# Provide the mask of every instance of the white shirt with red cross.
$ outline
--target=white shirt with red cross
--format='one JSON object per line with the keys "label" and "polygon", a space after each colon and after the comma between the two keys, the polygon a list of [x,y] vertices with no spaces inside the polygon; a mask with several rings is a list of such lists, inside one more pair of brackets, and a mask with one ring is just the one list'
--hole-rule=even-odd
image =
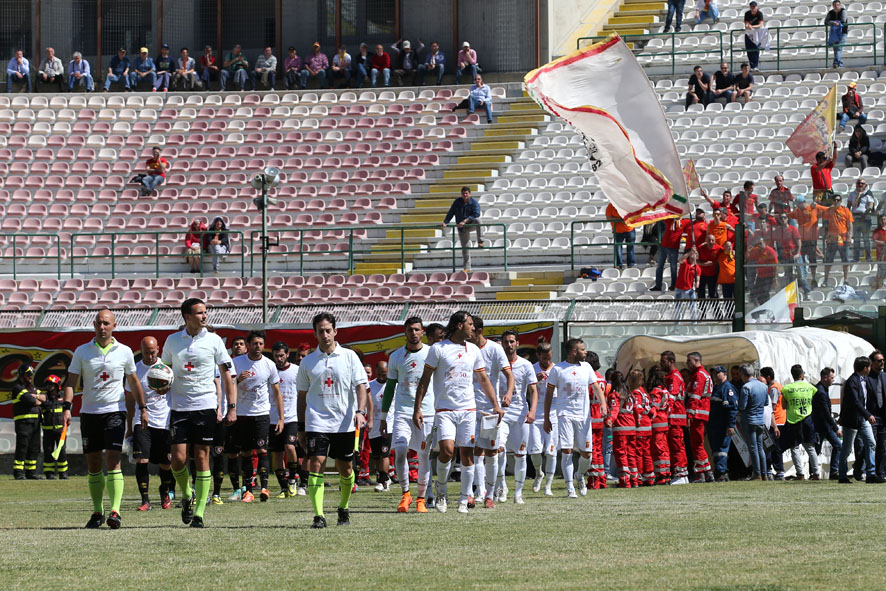
{"label": "white shirt with red cross", "polygon": [[171,334],[164,343],[161,360],[172,368],[175,378],[167,397],[171,410],[179,412],[214,409],[218,407],[217,392],[215,382],[218,366],[223,363],[229,368],[233,365],[224,343],[218,335],[203,329],[193,338],[184,330]]}
{"label": "white shirt with red cross", "polygon": [[125,376],[137,372],[132,349],[114,340],[105,355],[94,340],[79,346],[74,353],[67,372],[81,376],[82,398],[81,413],[94,414],[102,414],[126,410],[123,380]]}
{"label": "white shirt with red cross", "polygon": [[318,348],[300,362],[297,378],[297,390],[306,392],[305,428],[307,432],[330,433],[341,433],[355,430],[356,390],[360,384],[366,385],[369,381],[362,363],[354,351],[343,347],[336,343],[334,350],[328,355]]}

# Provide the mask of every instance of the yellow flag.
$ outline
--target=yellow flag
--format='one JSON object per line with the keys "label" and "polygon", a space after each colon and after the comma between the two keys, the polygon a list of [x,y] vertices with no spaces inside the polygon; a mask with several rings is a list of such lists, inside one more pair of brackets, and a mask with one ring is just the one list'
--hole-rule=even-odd
{"label": "yellow flag", "polygon": [[786,144],[794,155],[802,158],[806,164],[815,164],[816,160],[815,155],[819,152],[824,152],[829,155],[832,151],[836,127],[837,105],[838,98],[835,84],[804,120],[798,126],[787,141]]}
{"label": "yellow flag", "polygon": [[699,178],[695,166],[694,161],[690,158],[686,165],[683,168],[683,173],[687,188],[690,191],[701,188]]}

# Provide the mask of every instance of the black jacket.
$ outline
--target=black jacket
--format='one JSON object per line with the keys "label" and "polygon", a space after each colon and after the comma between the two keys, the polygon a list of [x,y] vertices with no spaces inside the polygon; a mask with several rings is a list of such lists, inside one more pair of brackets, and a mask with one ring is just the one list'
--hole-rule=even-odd
{"label": "black jacket", "polygon": [[[884,409],[886,409],[886,373],[881,372],[876,375],[872,372],[868,376],[868,395],[866,403],[867,410],[882,422],[884,417]],[[878,401],[875,390],[878,383],[882,394],[883,405]]]}
{"label": "black jacket", "polygon": [[13,403],[13,417],[15,421],[32,419],[36,420],[40,418],[40,410],[36,396],[38,393],[37,389],[32,385],[27,385],[20,381],[16,381],[13,386],[12,392],[14,396]]}
{"label": "black jacket", "polygon": [[[857,373],[853,373],[845,382],[842,393],[841,402],[840,424],[845,428],[856,429],[860,428],[871,414],[866,408],[865,397],[861,384],[862,380],[868,380]],[[869,398],[872,394],[870,384],[866,383],[865,385]]]}
{"label": "black jacket", "polygon": [[828,428],[835,432],[841,429],[833,417],[831,400],[828,391],[820,383],[816,386],[817,390],[812,400],[812,415],[814,426],[817,433],[825,434]]}
{"label": "black jacket", "polygon": [[[217,237],[224,246],[229,254],[231,251],[231,247],[228,230],[226,225],[224,219],[220,217],[216,217],[203,236],[203,246],[204,252],[210,252],[209,248],[212,240]],[[221,230],[215,231],[213,229],[217,221],[221,221],[222,225]]]}

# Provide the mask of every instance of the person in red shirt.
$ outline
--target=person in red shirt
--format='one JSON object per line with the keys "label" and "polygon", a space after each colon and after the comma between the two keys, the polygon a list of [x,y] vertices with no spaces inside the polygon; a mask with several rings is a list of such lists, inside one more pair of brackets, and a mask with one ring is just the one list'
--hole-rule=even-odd
{"label": "person in red shirt", "polygon": [[723,247],[716,243],[714,234],[709,233],[705,242],[697,248],[699,265],[701,271],[699,285],[699,298],[717,298],[718,256],[723,251]]}
{"label": "person in red shirt", "polygon": [[610,222],[614,233],[615,263],[619,269],[624,269],[624,262],[622,256],[622,243],[626,244],[627,258],[627,267],[634,267],[635,261],[634,244],[636,240],[636,230],[630,226],[627,225],[611,203],[606,207],[606,217]]}
{"label": "person in red shirt", "polygon": [[685,448],[687,417],[685,407],[685,382],[675,364],[675,354],[670,350],[660,353],[660,366],[665,375],[664,379],[669,409],[668,421],[669,427],[667,438],[671,463],[672,480],[670,484],[688,484],[688,463]]}
{"label": "person in red shirt", "polygon": [[684,232],[686,239],[686,246],[684,252],[688,252],[689,249],[698,245],[704,242],[704,238],[707,232],[707,223],[705,219],[705,212],[700,208],[695,211],[695,216],[690,225],[685,227]]}
{"label": "person in red shirt", "polygon": [[146,162],[146,173],[142,180],[142,196],[151,195],[159,186],[165,182],[166,176],[166,172],[170,166],[166,159],[161,157],[161,151],[159,147],[152,148],[152,158]]}
{"label": "person in red shirt", "polygon": [[376,47],[376,51],[372,56],[370,60],[371,69],[370,74],[371,84],[374,89],[377,85],[377,78],[380,72],[383,75],[384,85],[386,87],[390,86],[390,77],[391,59],[389,54],[384,51],[383,45],[379,44]]}
{"label": "person in red shirt", "polygon": [[639,472],[639,484],[646,486],[653,486],[655,477],[651,452],[652,434],[652,419],[653,411],[648,393],[645,388],[645,377],[641,369],[632,369],[629,373],[627,381],[628,388],[634,397],[635,441],[637,467]]}
{"label": "person in red shirt", "polygon": [[711,482],[715,480],[712,469],[704,444],[706,426],[709,420],[711,397],[713,389],[712,379],[702,364],[702,355],[697,352],[688,353],[686,364],[690,376],[687,387],[687,411],[689,422],[690,445],[694,462],[694,470],[695,476],[692,483]]}
{"label": "person in red shirt", "polygon": [[833,144],[831,157],[829,159],[825,153],[821,151],[816,154],[816,164],[812,165],[810,170],[812,182],[814,200],[828,206],[832,204],[832,172],[835,162],[838,150],[836,142]]}
{"label": "person in red shirt", "polygon": [[674,218],[665,221],[665,227],[657,254],[657,262],[655,283],[651,290],[654,291],[663,291],[663,272],[666,264],[670,264],[671,277],[670,290],[674,290],[674,282],[676,278],[679,252],[679,248],[682,236],[691,224],[689,219]]}
{"label": "person in red shirt", "polygon": [[[733,209],[733,197],[731,191],[727,189],[724,191],[720,202],[711,199],[705,189],[701,188],[700,191],[704,199],[706,200],[713,210],[720,209],[727,212],[727,216],[737,216],[739,212],[737,207]],[[736,218],[736,223],[738,223]]]}
{"label": "person in red shirt", "polygon": [[200,273],[201,269],[201,254],[203,236],[202,232],[207,231],[207,226],[202,222],[200,218],[195,218],[189,226],[189,230],[185,237],[186,255],[186,259],[189,265],[191,273]]}
{"label": "person in red shirt", "polygon": [[691,307],[691,319],[696,322],[698,318],[697,291],[700,283],[701,269],[697,263],[698,253],[697,248],[692,248],[682,259],[678,269],[677,279],[675,283],[675,299],[677,300],[676,313],[676,317],[679,321],[683,314],[683,306],[679,300],[693,300]]}
{"label": "person in red shirt", "polygon": [[771,290],[774,284],[777,271],[778,257],[776,251],[771,247],[766,245],[763,234],[755,236],[752,247],[747,256],[747,263],[754,266],[748,276],[753,275],[754,279],[750,288],[751,300],[759,305],[768,301]]}
{"label": "person in red shirt", "polygon": [[731,204],[730,209],[732,209],[734,214],[738,215],[739,211],[749,212],[754,211],[759,200],[759,196],[753,192],[755,184],[751,181],[746,181],[743,185],[743,190],[738,193]]}
{"label": "person in red shirt", "polygon": [[671,475],[668,441],[670,405],[668,398],[668,391],[665,385],[665,376],[660,366],[654,365],[649,369],[647,383],[652,414],[652,439],[651,452],[655,476],[655,484],[669,484]]}
{"label": "person in red shirt", "polygon": [[622,372],[615,371],[612,375],[612,384],[611,389],[607,396],[607,403],[609,407],[609,417],[605,424],[613,431],[613,452],[612,456],[616,461],[620,470],[618,488],[629,488],[639,485],[639,472],[637,468],[635,433],[634,399],[625,382]]}
{"label": "person in red shirt", "polygon": [[790,190],[784,184],[783,178],[780,174],[774,177],[775,187],[770,191],[769,198],[773,214],[790,213],[793,200],[793,196]]}
{"label": "person in red shirt", "polygon": [[776,225],[770,228],[771,239],[770,244],[775,248],[779,258],[779,262],[784,265],[786,284],[794,280],[794,265],[798,267],[799,286],[807,295],[810,290],[806,277],[805,268],[800,257],[801,238],[798,229],[789,223],[789,214],[785,212],[778,215]]}

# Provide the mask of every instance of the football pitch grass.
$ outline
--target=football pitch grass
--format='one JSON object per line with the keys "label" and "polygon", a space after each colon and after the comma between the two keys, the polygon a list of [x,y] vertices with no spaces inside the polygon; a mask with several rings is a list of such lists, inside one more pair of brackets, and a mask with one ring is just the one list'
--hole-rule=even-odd
{"label": "football pitch grass", "polygon": [[351,526],[336,528],[337,478],[327,476],[326,507],[329,529],[309,530],[312,514],[307,496],[249,504],[231,502],[206,508],[206,530],[192,530],[181,523],[179,509],[138,512],[135,479],[127,476],[121,530],[83,530],[92,509],[84,476],[54,483],[0,479],[0,529],[5,544],[0,573],[5,589],[250,589],[541,589],[769,589],[878,588],[886,583],[886,551],[882,525],[886,517],[886,485],[840,485],[835,482],[729,483],[588,492],[588,496],[567,500],[561,479],[555,481],[555,498],[532,493],[528,482],[523,506],[514,505],[511,498],[491,510],[477,507],[466,516],[456,513],[458,483],[451,483],[449,513],[396,514],[399,486],[379,494],[366,487],[351,497]]}

